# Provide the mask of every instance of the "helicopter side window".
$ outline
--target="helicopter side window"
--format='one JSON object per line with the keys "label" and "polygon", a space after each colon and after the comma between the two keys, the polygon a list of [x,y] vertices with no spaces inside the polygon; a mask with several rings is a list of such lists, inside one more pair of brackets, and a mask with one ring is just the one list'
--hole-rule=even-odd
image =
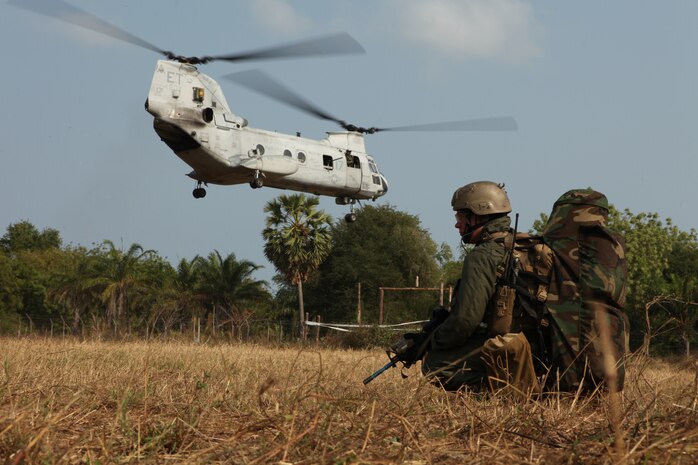
{"label": "helicopter side window", "polygon": [[360,169],[360,161],[358,157],[348,154],[346,155],[347,167]]}
{"label": "helicopter side window", "polygon": [[330,170],[333,169],[333,160],[331,155],[323,155],[323,165],[325,168]]}
{"label": "helicopter side window", "polygon": [[265,149],[263,145],[259,144],[257,144],[256,148],[258,156],[259,155],[264,155],[265,151]]}
{"label": "helicopter side window", "polygon": [[297,157],[299,162],[304,163],[305,163],[306,159],[306,156],[304,152],[298,152],[298,153]]}
{"label": "helicopter side window", "polygon": [[292,157],[292,154],[290,150],[286,149],[285,149],[283,153],[284,156],[288,157]]}

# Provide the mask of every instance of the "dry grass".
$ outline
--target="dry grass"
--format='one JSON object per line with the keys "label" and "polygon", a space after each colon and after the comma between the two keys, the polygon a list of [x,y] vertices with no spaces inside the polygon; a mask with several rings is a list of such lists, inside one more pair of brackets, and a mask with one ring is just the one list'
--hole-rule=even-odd
{"label": "dry grass", "polygon": [[423,464],[610,463],[698,463],[698,384],[696,363],[636,359],[631,362],[622,401],[622,431],[626,452],[620,460],[613,453],[607,396],[550,395],[543,399],[517,403],[503,395],[482,396],[469,393],[447,393],[425,383],[415,368],[404,381],[396,368],[364,387],[360,380],[387,361],[381,352],[302,349],[276,349],[253,345],[198,346],[185,344],[112,343],[0,339],[0,463],[225,463],[322,464],[389,463]]}

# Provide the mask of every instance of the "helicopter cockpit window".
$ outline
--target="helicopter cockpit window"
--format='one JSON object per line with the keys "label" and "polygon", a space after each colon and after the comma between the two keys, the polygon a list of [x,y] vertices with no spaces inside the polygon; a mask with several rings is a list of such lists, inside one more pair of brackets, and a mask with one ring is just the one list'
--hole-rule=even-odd
{"label": "helicopter cockpit window", "polygon": [[283,153],[284,156],[288,157],[292,157],[292,154],[290,150],[286,149],[285,149]]}
{"label": "helicopter cockpit window", "polygon": [[379,176],[373,175],[372,178],[373,183],[377,185],[381,185],[380,178]]}
{"label": "helicopter cockpit window", "polygon": [[323,155],[323,166],[327,169],[333,169],[333,160],[331,155]]}
{"label": "helicopter cockpit window", "polygon": [[306,156],[304,152],[298,152],[298,153],[297,157],[299,162],[304,163],[305,163],[306,159]]}
{"label": "helicopter cockpit window", "polygon": [[193,87],[193,100],[197,102],[203,102],[205,93],[203,88],[195,87]]}
{"label": "helicopter cockpit window", "polygon": [[369,161],[369,167],[371,172],[377,174],[378,174],[377,168],[373,162]]}

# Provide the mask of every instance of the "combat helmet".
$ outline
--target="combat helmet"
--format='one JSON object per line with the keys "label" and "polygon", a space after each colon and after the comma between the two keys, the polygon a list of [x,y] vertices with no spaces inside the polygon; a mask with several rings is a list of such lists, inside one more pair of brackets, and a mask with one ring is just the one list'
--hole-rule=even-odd
{"label": "combat helmet", "polygon": [[468,184],[456,190],[453,195],[451,203],[454,211],[469,210],[475,214],[480,215],[485,215],[505,213],[511,212],[512,210],[508,197],[503,185],[488,181],[480,181]]}

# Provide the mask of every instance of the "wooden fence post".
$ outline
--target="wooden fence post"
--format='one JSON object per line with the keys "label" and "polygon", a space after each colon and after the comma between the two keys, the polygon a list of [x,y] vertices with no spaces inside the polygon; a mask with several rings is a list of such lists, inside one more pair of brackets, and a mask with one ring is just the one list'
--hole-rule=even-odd
{"label": "wooden fence post", "polygon": [[380,287],[380,291],[379,312],[379,322],[378,320],[379,325],[383,325],[383,314],[384,294],[384,289]]}
{"label": "wooden fence post", "polygon": [[320,336],[320,323],[321,319],[320,315],[317,315],[316,318],[316,324],[317,322],[315,337],[316,344],[319,344]]}
{"label": "wooden fence post", "polygon": [[362,295],[361,288],[361,282],[358,282],[358,287],[357,308],[357,325],[361,325],[362,310],[361,293]]}

